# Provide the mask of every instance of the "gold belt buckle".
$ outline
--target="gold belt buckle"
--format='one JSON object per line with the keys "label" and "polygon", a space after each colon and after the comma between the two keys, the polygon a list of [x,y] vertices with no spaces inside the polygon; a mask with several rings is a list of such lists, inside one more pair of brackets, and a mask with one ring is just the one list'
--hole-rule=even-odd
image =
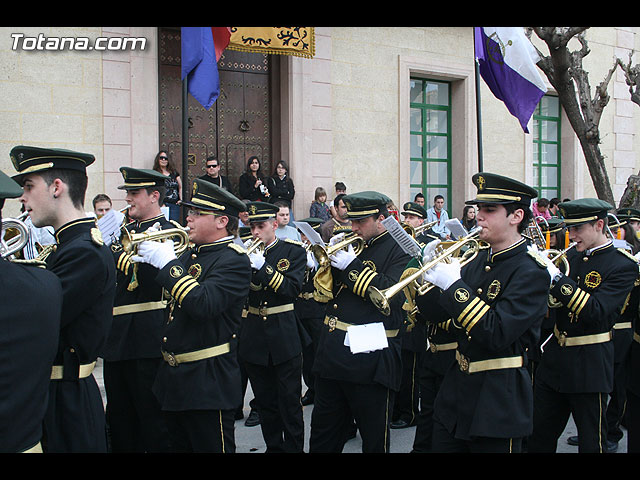
{"label": "gold belt buckle", "polygon": [[432,353],[436,353],[438,350],[438,348],[436,344],[430,343],[430,350]]}
{"label": "gold belt buckle", "polygon": [[469,359],[465,356],[461,354],[458,357],[458,361],[459,367],[462,372],[467,373],[469,372]]}
{"label": "gold belt buckle", "polygon": [[259,315],[264,317],[267,316],[268,311],[268,307],[262,306],[260,306],[259,309]]}
{"label": "gold belt buckle", "polygon": [[564,347],[566,346],[567,333],[565,332],[559,332],[557,339],[558,341],[559,346]]}
{"label": "gold belt buckle", "polygon": [[168,364],[173,367],[176,367],[178,364],[178,362],[173,354],[169,353],[165,353],[165,359]]}
{"label": "gold belt buckle", "polygon": [[333,316],[329,316],[328,319],[329,332],[331,332],[335,330],[337,323],[337,317]]}

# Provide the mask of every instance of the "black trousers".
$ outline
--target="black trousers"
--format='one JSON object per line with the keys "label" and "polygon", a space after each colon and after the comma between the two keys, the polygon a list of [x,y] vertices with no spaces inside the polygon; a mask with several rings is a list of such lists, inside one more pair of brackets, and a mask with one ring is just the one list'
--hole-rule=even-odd
{"label": "black trousers", "polygon": [[432,451],[433,424],[434,402],[444,376],[436,372],[425,366],[421,366],[418,371],[419,386],[420,392],[420,409],[416,423],[416,428],[413,446],[413,453],[427,453]]}
{"label": "black trousers", "polygon": [[440,422],[434,419],[433,428],[432,453],[522,453],[522,438],[501,438],[477,437],[472,440],[463,440],[455,438]]}
{"label": "black trousers", "polygon": [[402,373],[401,386],[394,403],[394,410],[392,420],[403,420],[412,425],[414,425],[419,414],[420,402],[420,393],[418,373],[421,360],[421,353],[416,352],[405,349],[402,349]]}
{"label": "black trousers", "polygon": [[169,450],[169,436],[159,404],[152,392],[152,387],[161,359],[134,359],[121,361],[105,361],[103,373],[107,399],[106,414],[111,449],[112,453],[137,453],[148,452],[152,453],[165,452]]}
{"label": "black trousers", "polygon": [[362,453],[385,453],[389,451],[389,431],[390,415],[393,410],[394,392],[384,386],[377,384],[361,384],[316,377],[314,407],[312,412],[309,453],[341,453],[354,419],[362,438]]}
{"label": "black trousers", "polygon": [[573,416],[577,429],[579,441],[578,453],[604,453],[607,430],[605,415],[607,398],[607,393],[563,393],[555,391],[543,382],[537,380],[534,391],[533,432],[528,441],[528,453],[552,453],[556,452],[558,440],[564,430],[571,414]]}
{"label": "black trousers", "polygon": [[640,397],[630,390],[627,390],[626,396],[627,400],[626,418],[627,432],[627,453],[640,453]]}
{"label": "black trousers", "polygon": [[267,453],[299,453],[303,451],[304,445],[304,424],[301,400],[302,366],[302,355],[299,355],[281,364],[264,366],[246,362],[245,364],[258,407],[261,428],[266,447]]}
{"label": "black trousers", "polygon": [[626,411],[626,392],[627,394],[626,385],[628,380],[629,366],[629,361],[622,361],[614,364],[614,386],[613,390],[610,394],[609,402],[607,406],[606,416],[607,422],[607,438],[609,441],[618,442],[622,439],[623,433],[620,427],[624,419]]}
{"label": "black trousers", "polygon": [[236,449],[234,432],[235,416],[235,410],[197,410],[172,412],[168,411],[163,412],[166,424],[169,431],[172,451],[176,453],[235,453]]}

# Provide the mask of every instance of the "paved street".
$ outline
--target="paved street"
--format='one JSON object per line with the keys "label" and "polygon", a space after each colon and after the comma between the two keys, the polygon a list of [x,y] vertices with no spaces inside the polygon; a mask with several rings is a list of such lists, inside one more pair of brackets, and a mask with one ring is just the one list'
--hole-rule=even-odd
{"label": "paved street", "polygon": [[[238,453],[265,453],[265,446],[259,426],[245,427],[244,422],[250,411],[248,402],[254,397],[249,385],[244,404],[244,418],[236,421],[235,426],[236,448]],[[390,453],[407,453],[411,451],[415,432],[415,427],[403,429],[391,429]],[[568,437],[577,433],[574,423],[571,419],[558,443],[558,453],[577,453],[578,447],[568,445],[566,441]],[[308,451],[308,444],[310,431],[311,415],[313,405],[303,407],[305,427],[305,451]],[[361,453],[361,440],[359,434],[345,444],[344,453]],[[102,375],[102,363],[100,360],[94,374],[103,392],[103,400],[105,402]],[[627,445],[626,436],[620,441],[617,453],[626,453]],[[303,394],[307,387],[303,385]]]}

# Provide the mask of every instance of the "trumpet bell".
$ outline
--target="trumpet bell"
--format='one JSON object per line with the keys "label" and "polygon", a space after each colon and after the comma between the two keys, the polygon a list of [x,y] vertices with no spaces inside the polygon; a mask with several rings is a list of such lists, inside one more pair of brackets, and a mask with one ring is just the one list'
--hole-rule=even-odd
{"label": "trumpet bell", "polygon": [[178,255],[182,254],[189,246],[189,234],[188,236],[189,227],[179,227],[150,232],[131,233],[123,227],[120,240],[123,249],[127,252],[136,252],[139,244],[145,241],[164,241],[168,239],[174,240],[174,252]]}
{"label": "trumpet bell", "polygon": [[29,240],[29,231],[27,226],[23,221],[29,213],[25,212],[16,218],[3,218],[0,236],[0,257],[7,258],[12,256],[17,253],[25,247]]}

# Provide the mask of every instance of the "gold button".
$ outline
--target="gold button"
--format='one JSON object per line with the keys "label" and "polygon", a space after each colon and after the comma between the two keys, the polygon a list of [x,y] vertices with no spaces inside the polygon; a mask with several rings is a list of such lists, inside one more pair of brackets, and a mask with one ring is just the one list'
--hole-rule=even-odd
{"label": "gold button", "polygon": [[191,256],[192,259],[196,259],[197,257],[197,256],[194,252]]}
{"label": "gold button", "polygon": [[72,346],[70,349],[70,353],[75,353],[75,350]]}
{"label": "gold button", "polygon": [[266,318],[268,317],[264,316],[262,317],[263,321],[266,321],[268,319]]}
{"label": "gold button", "polygon": [[338,305],[336,304],[334,304],[333,307],[334,309],[338,309]]}
{"label": "gold button", "polygon": [[482,294],[482,288],[478,288],[477,290],[477,294],[479,295]]}
{"label": "gold button", "polygon": [[491,268],[488,264],[486,267],[485,265],[485,271],[488,272],[492,269]]}
{"label": "gold button", "polygon": [[589,260],[589,257],[585,257],[587,256],[583,257],[583,261],[585,262]]}
{"label": "gold button", "polygon": [[163,337],[163,343],[166,343],[167,341],[167,337]]}

